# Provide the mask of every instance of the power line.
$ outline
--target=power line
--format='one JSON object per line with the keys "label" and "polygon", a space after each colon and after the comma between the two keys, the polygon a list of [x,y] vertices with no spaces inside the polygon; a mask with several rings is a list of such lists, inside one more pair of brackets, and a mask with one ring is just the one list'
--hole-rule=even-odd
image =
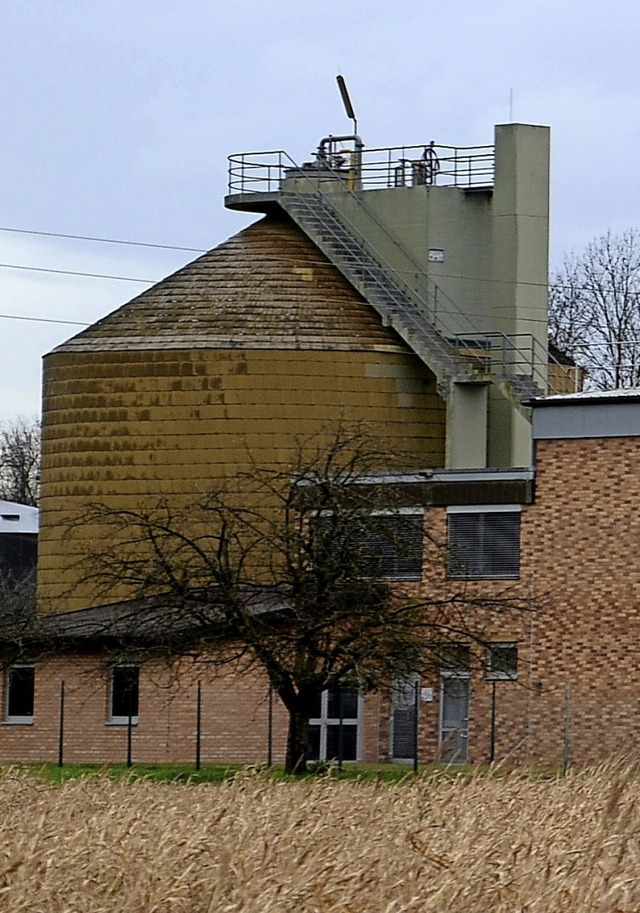
{"label": "power line", "polygon": [[[84,278],[89,278],[133,282],[151,285],[162,280],[157,279],[134,277],[49,268],[37,267],[15,264],[0,263],[0,269],[10,269],[24,271],[31,271]],[[579,287],[571,285],[525,281],[518,281],[488,277],[477,277],[452,274],[439,274],[437,279],[448,279],[469,282],[476,282],[515,285],[548,289],[552,284],[557,288],[572,290],[590,291],[590,286],[583,286]],[[337,269],[332,262],[305,259],[302,264],[294,257],[283,257],[268,255],[258,258],[263,261],[288,263],[332,269]],[[406,271],[396,271],[401,275],[410,273]],[[182,248],[168,248],[179,250],[187,250]]]}
{"label": "power line", "polygon": [[25,271],[29,271],[87,278],[103,279],[134,282],[146,284],[154,284],[160,280],[106,274],[102,274],[69,270],[38,267],[33,267],[22,265],[0,263],[0,268]]}
{"label": "power line", "polygon": [[0,314],[0,319],[6,319],[27,321],[53,324],[68,325],[86,327],[90,326],[90,324],[83,322],[48,318],[30,317],[21,315],[5,314]]}
{"label": "power line", "polygon": [[[206,249],[138,241],[35,230],[31,230],[0,226],[0,231],[18,234],[128,246],[162,250],[203,254],[208,252]],[[80,277],[153,284],[160,280],[67,270],[0,263],[0,268],[39,272]],[[469,282],[477,282],[499,284],[513,284],[513,280],[497,279],[490,277],[466,276],[440,273],[437,278]],[[548,288],[552,286],[563,290],[590,291],[589,286],[578,286],[554,282],[551,276],[550,281],[545,283],[526,281],[519,281],[518,285],[536,288]],[[297,258],[268,255],[259,259],[275,262],[297,263]],[[333,264],[325,260],[313,260],[305,259],[304,265],[327,268],[335,268]],[[397,271],[401,275],[412,275],[412,270]]]}
{"label": "power line", "polygon": [[204,249],[163,244],[125,240],[119,239],[98,237],[43,231],[30,230],[7,227],[0,226],[0,231],[4,232],[37,236],[94,242],[165,250],[172,250],[184,252],[201,253],[206,253]]}
{"label": "power line", "polygon": [[[206,249],[128,240],[71,234],[47,231],[31,230],[0,226],[0,231],[27,235],[119,245],[202,254],[207,253]],[[8,264],[0,264],[0,268],[7,268],[38,271],[92,278],[99,278],[128,281],[154,283],[159,280],[151,280],[117,276],[31,267]],[[478,282],[508,283],[512,280],[499,280],[488,277],[471,277],[448,274],[439,274],[438,278]],[[268,255],[260,259],[276,262],[291,263],[297,263],[296,258]],[[325,260],[312,260],[306,259],[304,265],[327,268],[335,268],[333,264]],[[534,287],[548,287],[543,283],[522,282],[518,284]],[[412,275],[412,270],[399,271],[399,274]]]}

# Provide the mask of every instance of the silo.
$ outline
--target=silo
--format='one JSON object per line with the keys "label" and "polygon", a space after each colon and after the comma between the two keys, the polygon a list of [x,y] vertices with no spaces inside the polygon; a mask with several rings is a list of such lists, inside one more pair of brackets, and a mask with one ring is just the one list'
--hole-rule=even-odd
{"label": "silo", "polygon": [[445,442],[445,404],[438,394],[434,375],[300,230],[284,215],[270,214],[169,277],[46,355],[44,372],[42,497],[39,551],[39,598],[42,611],[65,611],[95,604],[97,598],[77,583],[82,574],[77,558],[78,541],[99,540],[102,531],[86,527],[78,532],[77,519],[89,505],[100,501],[115,509],[152,507],[163,499],[180,506],[209,491],[251,461],[264,466],[287,465],[299,438],[330,429],[338,422],[365,425],[388,452],[402,454],[425,467],[443,466]]}

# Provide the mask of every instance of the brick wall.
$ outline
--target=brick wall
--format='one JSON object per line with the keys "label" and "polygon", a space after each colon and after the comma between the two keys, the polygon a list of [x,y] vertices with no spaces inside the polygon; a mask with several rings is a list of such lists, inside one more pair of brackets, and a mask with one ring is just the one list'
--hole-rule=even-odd
{"label": "brick wall", "polygon": [[[210,665],[191,663],[172,668],[158,661],[143,664],[140,671],[139,716],[132,729],[132,757],[134,762],[191,762],[196,756],[197,682],[201,682],[201,763],[266,763],[268,750],[269,697],[267,683],[255,674],[216,673]],[[103,657],[92,655],[51,659],[36,663],[34,716],[32,724],[0,722],[0,759],[7,761],[28,761],[57,762],[59,748],[61,683],[64,682],[63,752],[65,761],[82,763],[125,762],[127,757],[127,724],[109,722],[109,667]],[[284,759],[286,714],[276,699],[273,704],[273,758],[276,763]],[[3,692],[7,682],[3,677]],[[2,703],[6,708],[6,693]]]}

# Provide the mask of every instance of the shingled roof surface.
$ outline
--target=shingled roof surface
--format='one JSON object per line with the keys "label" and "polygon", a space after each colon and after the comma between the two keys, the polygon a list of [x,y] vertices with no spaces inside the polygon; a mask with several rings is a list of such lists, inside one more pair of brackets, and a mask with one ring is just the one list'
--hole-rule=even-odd
{"label": "shingled roof surface", "polygon": [[371,307],[293,222],[284,217],[267,216],[192,262],[58,347],[55,352],[78,352],[143,349],[226,348],[360,349],[407,350],[392,329],[385,328]]}

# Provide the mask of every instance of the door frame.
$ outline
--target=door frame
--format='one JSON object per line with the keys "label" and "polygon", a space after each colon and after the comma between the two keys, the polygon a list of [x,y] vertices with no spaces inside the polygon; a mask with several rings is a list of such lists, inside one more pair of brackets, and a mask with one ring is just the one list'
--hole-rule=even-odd
{"label": "door frame", "polygon": [[[443,670],[440,674],[440,691],[438,725],[438,758],[441,759],[442,755],[442,749],[445,739],[443,738],[444,726],[444,715],[445,683],[452,680],[463,681],[467,683],[467,705],[466,707],[467,715],[464,721],[466,724],[466,728],[458,727],[459,738],[464,739],[465,749],[465,756],[448,761],[445,763],[462,764],[468,763],[469,751],[469,720],[470,716],[469,712],[470,700],[470,673],[468,672],[453,670]],[[454,732],[457,730],[450,730]]]}
{"label": "door frame", "polygon": [[[392,763],[406,764],[413,763],[415,759],[412,755],[406,756],[396,755],[394,752],[395,732],[394,728],[395,724],[395,714],[396,708],[394,696],[403,684],[407,691],[411,689],[414,695],[416,686],[420,687],[420,674],[417,672],[401,680],[394,681],[391,688],[390,703],[389,728],[389,758]],[[412,697],[412,711],[414,715],[413,726],[415,727],[416,723],[415,718],[416,709],[415,702],[415,696]]]}

